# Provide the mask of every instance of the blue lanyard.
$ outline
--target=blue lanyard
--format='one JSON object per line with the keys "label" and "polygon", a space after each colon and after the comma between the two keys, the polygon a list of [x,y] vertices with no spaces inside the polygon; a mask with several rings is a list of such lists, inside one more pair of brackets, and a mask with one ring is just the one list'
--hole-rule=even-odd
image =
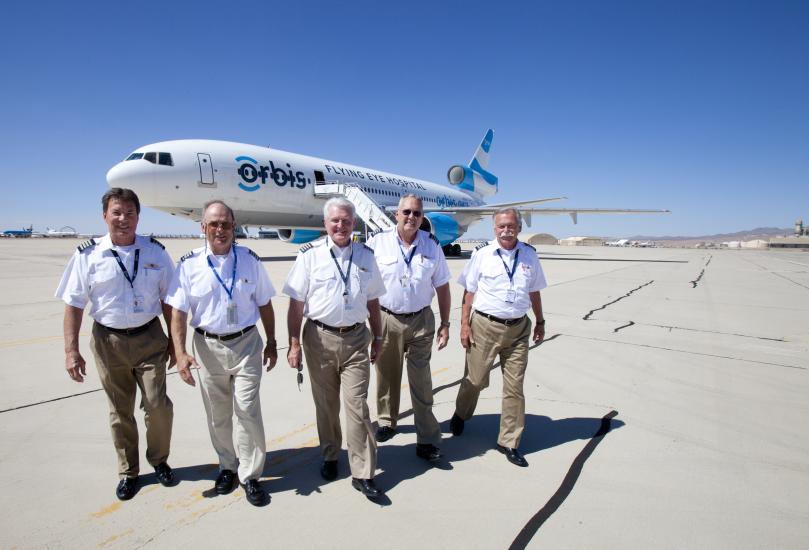
{"label": "blue lanyard", "polygon": [[348,282],[351,268],[353,260],[353,245],[348,245],[352,247],[347,269],[345,275],[343,272],[331,247],[329,251],[334,262],[339,272],[340,277],[344,284],[343,296],[348,296]]}
{"label": "blue lanyard", "polygon": [[506,272],[508,276],[510,283],[513,283],[513,277],[516,270],[516,266],[518,261],[519,249],[515,252],[514,260],[513,261],[511,270],[510,271],[505,261],[502,256],[499,248],[498,247],[497,252],[504,266]]}
{"label": "blue lanyard", "polygon": [[232,273],[232,279],[230,289],[226,286],[222,279],[214,267],[209,256],[206,257],[209,266],[213,272],[217,279],[220,284],[226,292],[230,300],[232,300],[232,295],[235,284],[236,279],[237,259],[236,250],[235,252],[236,245],[233,243],[232,248],[234,257],[234,261]]}
{"label": "blue lanyard", "polygon": [[111,248],[111,251],[124,275],[124,276],[129,283],[131,288],[134,290],[134,281],[136,277],[138,272],[139,258],[139,249],[135,249],[135,253],[133,270],[133,274],[131,278],[121,259],[117,251]]}
{"label": "blue lanyard", "polygon": [[402,248],[401,244],[397,243],[398,245],[404,261],[406,265],[409,269],[417,247],[415,244],[411,250],[409,258],[405,255],[404,249]]}

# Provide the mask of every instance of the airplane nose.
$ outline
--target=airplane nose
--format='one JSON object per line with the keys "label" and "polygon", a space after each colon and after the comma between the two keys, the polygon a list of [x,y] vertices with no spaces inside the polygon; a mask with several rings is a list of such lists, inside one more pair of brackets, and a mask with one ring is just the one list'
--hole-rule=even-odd
{"label": "airplane nose", "polygon": [[[150,183],[153,176],[150,165],[145,161],[135,160],[133,161],[123,161],[113,166],[107,173],[106,177],[109,187],[128,188],[138,193],[145,191],[142,185]],[[149,166],[142,166],[145,164]]]}

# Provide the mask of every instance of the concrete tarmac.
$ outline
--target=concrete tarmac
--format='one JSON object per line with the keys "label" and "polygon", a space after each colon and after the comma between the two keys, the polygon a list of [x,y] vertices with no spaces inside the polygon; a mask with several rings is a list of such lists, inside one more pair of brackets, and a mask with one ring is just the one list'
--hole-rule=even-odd
{"label": "concrete tarmac", "polygon": [[[225,497],[211,494],[217,469],[198,388],[187,387],[172,369],[167,386],[176,411],[170,461],[180,482],[173,488],[160,487],[144,457],[142,413],[137,413],[142,440],[140,489],[130,502],[116,500],[116,460],[109,433],[107,404],[88,347],[91,320],[86,317],[81,332],[81,350],[88,363],[86,382],[77,385],[64,372],[62,325],[63,304],[52,296],[68,258],[80,241],[68,239],[0,239],[0,345],[5,359],[0,370],[0,548],[217,548],[578,548],[807,548],[809,540],[809,254],[795,251],[642,249],[540,246],[539,253],[550,287],[542,292],[548,340],[531,350],[525,382],[527,421],[521,449],[531,466],[522,470],[494,450],[500,409],[501,375],[496,371],[462,437],[451,437],[448,425],[463,368],[463,352],[458,340],[461,289],[453,280],[450,346],[432,356],[435,411],[444,431],[444,461],[434,466],[416,457],[409,394],[404,390],[399,435],[380,445],[377,483],[387,497],[374,504],[352,488],[344,453],[338,481],[322,481],[314,409],[307,375],[300,393],[285,359],[287,298],[274,298],[280,361],[263,379],[261,395],[268,451],[262,483],[272,498],[262,509],[247,504],[241,487]],[[272,240],[243,241],[261,256],[275,288],[280,292],[298,247]],[[165,240],[174,260],[203,241]],[[372,375],[369,405],[375,419],[375,379]],[[449,259],[454,278],[467,260]]]}

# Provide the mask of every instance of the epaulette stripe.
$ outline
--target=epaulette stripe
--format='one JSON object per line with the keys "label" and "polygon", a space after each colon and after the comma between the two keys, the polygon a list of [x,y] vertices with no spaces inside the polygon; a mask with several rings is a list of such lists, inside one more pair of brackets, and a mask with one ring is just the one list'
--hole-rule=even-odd
{"label": "epaulette stripe", "polygon": [[364,248],[372,253],[375,251],[364,243],[361,243],[361,244]]}
{"label": "epaulette stripe", "polygon": [[77,248],[78,251],[81,252],[96,245],[97,244],[94,239],[90,239],[81,243]]}
{"label": "epaulette stripe", "polygon": [[524,245],[530,248],[535,251],[536,251],[536,248],[530,244],[525,242],[523,242]]}
{"label": "epaulette stripe", "polygon": [[313,244],[311,242],[303,245],[299,250],[299,252],[303,253],[313,248]]}
{"label": "epaulette stripe", "polygon": [[190,258],[194,255],[194,252],[192,250],[181,257],[180,259],[181,263]]}
{"label": "epaulette stripe", "polygon": [[435,235],[431,233],[429,233],[429,235],[430,239],[434,241],[435,243],[440,245],[440,243],[439,241]]}
{"label": "epaulette stripe", "polygon": [[476,251],[488,245],[490,243],[485,242],[483,243],[482,243],[477,246],[476,246],[474,250]]}
{"label": "epaulette stripe", "polygon": [[371,232],[368,236],[368,238],[371,238],[382,232],[383,231],[381,228]]}
{"label": "epaulette stripe", "polygon": [[149,241],[157,245],[162,249],[165,250],[165,246],[160,242],[152,236]]}
{"label": "epaulette stripe", "polygon": [[261,259],[258,255],[257,253],[256,253],[252,250],[246,247],[241,247],[246,249],[248,253],[258,261],[261,261]]}

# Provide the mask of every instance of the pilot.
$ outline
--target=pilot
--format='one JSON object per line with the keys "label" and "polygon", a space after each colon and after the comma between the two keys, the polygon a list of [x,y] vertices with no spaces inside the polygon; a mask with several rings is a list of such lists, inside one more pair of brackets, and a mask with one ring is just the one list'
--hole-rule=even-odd
{"label": "pilot", "polygon": [[173,405],[166,393],[166,366],[172,350],[158,318],[162,311],[168,329],[171,321],[171,308],[163,303],[173,270],[173,262],[161,244],[153,238],[136,235],[140,206],[138,196],[130,189],[112,188],[102,196],[103,218],[109,229],[105,236],[83,242],[70,259],[55,294],[64,301],[65,367],[70,378],[81,383],[86,375],[84,359],[79,351],[79,332],[85,305],[90,304],[89,314],[94,320],[90,344],[101,383],[109,402],[111,434],[118,459],[119,480],[115,495],[121,500],[129,500],[136,493],[139,468],[138,431],[134,413],[137,388],[141,391],[140,407],[144,410],[147,444],[146,459],[155,469],[157,480],[166,487],[174,484],[173,472],[168,463],[173,417]]}
{"label": "pilot", "polygon": [[[456,399],[456,408],[450,422],[452,434],[459,437],[464,429],[464,424],[474,413],[480,392],[488,386],[490,370],[495,359],[499,356],[503,374],[502,412],[496,449],[505,455],[508,461],[524,468],[529,465],[518,449],[524,428],[525,404],[523,385],[529,350],[529,336],[536,342],[542,342],[545,334],[545,321],[542,310],[540,290],[547,286],[535,249],[517,238],[522,226],[521,215],[515,208],[502,208],[493,214],[495,240],[477,247],[458,280],[465,290],[463,298],[460,339],[466,353],[465,373]],[[526,314],[530,306],[537,322],[532,334],[531,320]]]}
{"label": "pilot", "polygon": [[429,233],[418,229],[424,216],[421,198],[408,193],[400,199],[396,215],[397,226],[375,234],[367,243],[374,251],[387,291],[380,301],[383,342],[376,365],[378,425],[376,438],[380,443],[395,436],[399,411],[403,361],[406,354],[408,379],[417,437],[416,453],[418,457],[431,461],[440,459],[441,430],[432,410],[433,396],[430,368],[431,349],[435,333],[435,316],[430,306],[433,296],[437,294],[441,322],[438,331],[438,350],[444,348],[449,338],[449,316],[451,301],[449,286],[450,274],[445,257],[437,239]]}
{"label": "pilot", "polygon": [[[371,499],[382,496],[373,479],[376,467],[376,446],[367,401],[371,362],[376,361],[382,341],[378,298],[386,291],[371,248],[351,241],[356,216],[353,204],[344,198],[330,198],[324,205],[324,224],[328,236],[302,247],[284,287],[284,293],[290,297],[288,317],[289,348],[287,357],[290,367],[299,368],[302,363],[301,347],[306,357],[316,411],[317,427],[323,461],[320,472],[327,482],[336,479],[338,472],[338,458],[343,443],[339,416],[341,387],[346,416],[348,454],[353,487]],[[301,323],[304,316],[308,318],[304,326],[301,346]],[[372,338],[365,323],[367,318],[370,322]]]}
{"label": "pilot", "polygon": [[[235,220],[233,212],[223,201],[215,200],[206,203],[203,209],[202,228],[206,237],[206,245],[196,249],[182,257],[175,271],[168,294],[167,303],[173,307],[172,332],[180,377],[191,386],[196,385],[190,367],[199,368],[202,398],[206,413],[211,440],[219,459],[219,473],[214,486],[215,493],[223,495],[233,491],[236,471],[243,486],[248,502],[256,506],[264,505],[268,497],[258,481],[264,468],[266,447],[259,394],[263,363],[268,371],[273,368],[277,360],[273,306],[270,300],[276,293],[259,258],[254,252],[234,242]],[[185,350],[188,313],[194,332],[191,346],[197,360]],[[262,343],[256,324],[260,317],[265,332],[267,345]],[[236,444],[234,448],[234,422]]]}

